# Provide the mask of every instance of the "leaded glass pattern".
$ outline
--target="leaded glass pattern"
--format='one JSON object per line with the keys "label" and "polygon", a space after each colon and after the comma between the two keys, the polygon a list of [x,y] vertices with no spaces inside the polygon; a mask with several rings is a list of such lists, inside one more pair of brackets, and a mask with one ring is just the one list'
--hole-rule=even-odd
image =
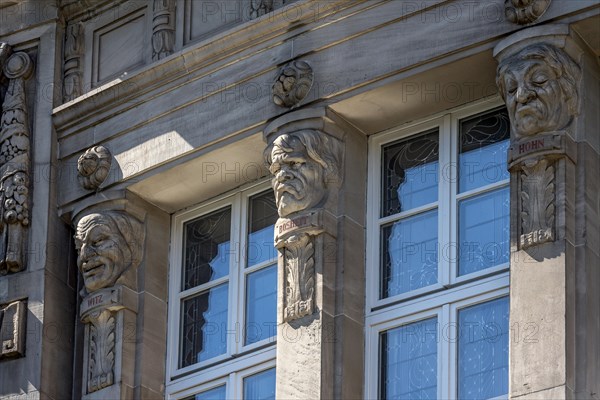
{"label": "leaded glass pattern", "polygon": [[229,207],[186,223],[184,227],[184,265],[182,289],[187,290],[227,275],[229,274],[231,223],[231,211]]}
{"label": "leaded glass pattern", "polygon": [[424,400],[429,399],[434,400],[438,399],[437,382],[437,351],[438,335],[437,318],[431,318],[426,320],[413,323],[380,333],[380,374],[380,396],[381,400],[404,399]]}
{"label": "leaded glass pattern", "polygon": [[183,301],[182,310],[181,364],[182,368],[217,356],[225,353],[227,348],[226,338],[228,301],[228,284],[223,284]]}
{"label": "leaded glass pattern", "polygon": [[506,155],[509,144],[510,132],[510,124],[506,108],[497,110],[460,121],[459,178],[459,193],[465,192],[510,178],[506,163]]}
{"label": "leaded glass pattern", "polygon": [[384,146],[382,154],[382,191],[381,214],[382,218],[437,201],[438,195],[439,171],[439,134],[437,129],[413,138],[397,142]]}
{"label": "leaded glass pattern", "polygon": [[459,311],[458,368],[458,398],[468,400],[491,399],[508,393],[508,356],[509,334],[509,304],[508,297],[504,297],[466,308]]}

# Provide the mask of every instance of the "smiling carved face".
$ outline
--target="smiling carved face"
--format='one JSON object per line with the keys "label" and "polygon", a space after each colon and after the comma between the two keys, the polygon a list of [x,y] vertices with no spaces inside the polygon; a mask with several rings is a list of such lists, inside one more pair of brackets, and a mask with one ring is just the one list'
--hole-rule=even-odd
{"label": "smiling carved face", "polygon": [[326,193],[326,188],[324,182],[324,173],[322,165],[308,156],[305,146],[299,139],[293,136],[285,135],[285,146],[278,146],[277,140],[272,150],[270,170],[273,175],[272,184],[280,217],[285,217],[293,213],[315,207],[322,201]]}
{"label": "smiling carved face", "polygon": [[556,71],[545,62],[541,60],[531,59],[533,60],[523,60],[513,65],[503,78],[504,82],[506,104],[510,115],[514,133],[518,136],[530,136],[542,132],[548,132],[563,129],[570,121],[571,116]]}
{"label": "smiling carved face", "polygon": [[77,225],[77,233],[75,237],[75,241],[78,252],[77,264],[83,276],[85,287],[89,293],[105,287],[113,286],[131,261],[131,255],[127,243],[112,221],[101,214],[92,214],[82,218]]}

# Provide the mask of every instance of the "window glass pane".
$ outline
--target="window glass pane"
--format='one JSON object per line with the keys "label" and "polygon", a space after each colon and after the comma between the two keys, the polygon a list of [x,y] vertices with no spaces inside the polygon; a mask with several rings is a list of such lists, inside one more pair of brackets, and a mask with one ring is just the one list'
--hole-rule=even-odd
{"label": "window glass pane", "polygon": [[438,161],[439,151],[438,129],[434,131],[408,140],[404,140],[383,147],[382,185],[383,187],[381,213],[382,217],[391,215],[437,201],[438,195],[438,183],[439,165]]}
{"label": "window glass pane", "polygon": [[185,367],[214,357],[225,353],[226,349],[227,316],[228,302],[228,284],[223,284],[184,301],[182,309],[182,353],[181,367]]}
{"label": "window glass pane", "polygon": [[183,291],[227,275],[229,271],[231,215],[231,209],[227,209],[215,212],[186,223],[184,227],[184,258]]}
{"label": "window glass pane", "polygon": [[508,262],[509,256],[509,187],[477,196],[459,202],[459,262],[458,275],[464,275]]}
{"label": "window glass pane", "polygon": [[245,340],[244,344],[248,345],[273,336],[276,332],[277,282],[277,265],[271,266],[249,274],[246,279],[246,299]]}
{"label": "window glass pane", "polygon": [[184,400],[226,400],[226,386],[225,385],[218,387],[187,398]]}
{"label": "window glass pane", "polygon": [[275,400],[275,367],[266,371],[244,378],[243,382],[244,400]]}
{"label": "window glass pane", "polygon": [[276,259],[277,253],[274,244],[274,226],[278,218],[278,214],[273,191],[269,190],[268,192],[255,196],[250,199],[249,214],[249,227],[247,261],[247,266],[252,266],[272,259]]}
{"label": "window glass pane", "polygon": [[407,218],[382,228],[382,270],[381,299],[428,286],[437,282],[438,270],[438,216],[437,209]]}
{"label": "window glass pane", "polygon": [[509,178],[509,173],[507,169],[507,151],[509,144],[510,126],[506,108],[464,120],[460,124],[459,184],[459,192],[464,192],[504,180]]}
{"label": "window glass pane", "polygon": [[488,399],[508,394],[508,351],[509,329],[509,304],[508,297],[506,297],[463,309],[459,313],[458,367],[458,399]]}
{"label": "window glass pane", "polygon": [[437,318],[430,319],[410,324],[382,333],[380,337],[381,341],[380,353],[380,395],[381,399],[437,399]]}

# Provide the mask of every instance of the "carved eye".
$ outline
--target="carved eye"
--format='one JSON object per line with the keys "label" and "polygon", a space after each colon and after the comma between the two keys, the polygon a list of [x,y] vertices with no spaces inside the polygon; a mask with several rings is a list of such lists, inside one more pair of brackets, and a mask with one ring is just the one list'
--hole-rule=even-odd
{"label": "carved eye", "polygon": [[305,163],[303,162],[294,162],[292,165],[292,166],[294,169],[298,169],[302,167]]}
{"label": "carved eye", "polygon": [[516,81],[511,80],[507,82],[506,87],[507,92],[512,95],[513,94],[515,94],[518,88],[518,85]]}
{"label": "carved eye", "polygon": [[533,78],[532,80],[534,84],[538,85],[542,85],[546,83],[549,79],[549,78],[547,75],[543,74],[536,74]]}

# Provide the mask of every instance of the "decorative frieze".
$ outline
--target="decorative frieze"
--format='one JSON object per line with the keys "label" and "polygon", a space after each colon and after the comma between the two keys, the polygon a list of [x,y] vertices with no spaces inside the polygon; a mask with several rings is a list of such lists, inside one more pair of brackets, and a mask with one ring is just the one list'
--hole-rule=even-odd
{"label": "decorative frieze", "polygon": [[505,13],[507,20],[517,24],[524,25],[534,22],[545,13],[549,6],[550,6],[551,0],[505,0]]}
{"label": "decorative frieze", "polygon": [[3,68],[4,74],[9,80],[8,88],[2,106],[2,114],[0,118],[0,210],[1,214],[0,225],[0,274],[24,270],[26,263],[25,256],[30,222],[29,215],[30,175],[31,162],[30,157],[30,132],[25,87],[25,80],[31,76],[33,69],[33,64],[27,53],[19,52],[11,55],[7,60]]}
{"label": "decorative frieze", "polygon": [[274,103],[281,107],[291,108],[299,104],[308,94],[313,84],[314,74],[311,66],[306,61],[293,61],[282,68],[272,88],[273,98]]}
{"label": "decorative frieze", "polygon": [[84,51],[84,28],[83,23],[79,22],[67,24],[65,35],[64,62],[63,73],[64,73],[63,86],[63,103],[68,102],[83,94],[83,63],[82,59]]}
{"label": "decorative frieze", "polygon": [[94,146],[79,157],[77,165],[78,175],[79,182],[84,189],[89,190],[97,190],[107,177],[109,173],[112,161],[112,156],[109,150],[103,146]]}
{"label": "decorative frieze", "polygon": [[522,249],[556,240],[556,185],[557,161],[564,157],[574,158],[574,146],[567,132],[579,110],[578,80],[580,76],[580,69],[576,62],[563,50],[547,43],[537,43],[523,48],[512,55],[502,59],[498,67],[497,82],[506,104],[511,122],[511,147],[509,151],[508,164],[517,181],[519,226],[518,245]]}
{"label": "decorative frieze", "polygon": [[26,323],[27,307],[25,300],[19,300],[4,305],[0,305],[0,342],[1,346],[0,353],[0,360],[10,358],[23,357],[25,353]]}
{"label": "decorative frieze", "polygon": [[173,53],[175,42],[175,28],[174,24],[175,14],[175,0],[153,0],[153,19],[152,42],[152,59],[155,61],[162,59]]}

